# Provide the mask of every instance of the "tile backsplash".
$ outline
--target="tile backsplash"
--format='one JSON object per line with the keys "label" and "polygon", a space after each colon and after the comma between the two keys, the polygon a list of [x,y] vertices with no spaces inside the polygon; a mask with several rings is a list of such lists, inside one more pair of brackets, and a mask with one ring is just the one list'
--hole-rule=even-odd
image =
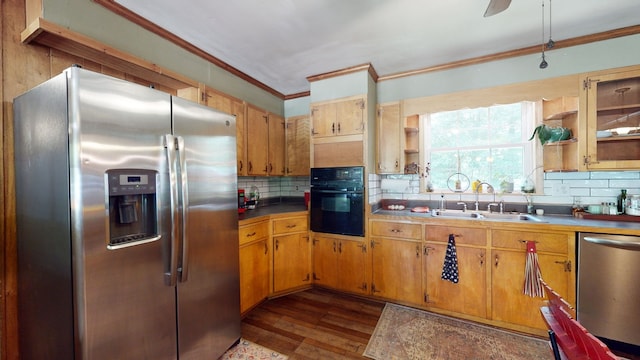
{"label": "tile backsplash", "polygon": [[[543,193],[530,195],[534,204],[571,205],[577,200],[584,205],[616,201],[621,189],[626,189],[629,195],[640,195],[640,171],[605,171],[601,172],[586,172],[544,173]],[[446,201],[475,201],[475,195],[469,191],[465,193],[438,192],[426,193],[419,193],[420,182],[417,175],[382,175],[370,174],[368,183],[369,189],[369,203],[374,204],[383,199],[428,200],[439,200],[444,193]],[[511,203],[526,203],[526,198],[522,193],[504,194],[496,193],[495,199]],[[480,194],[480,201],[493,201],[494,194]]]}
{"label": "tile backsplash", "polygon": [[[534,204],[565,205],[572,205],[576,200],[585,205],[606,202],[615,202],[621,189],[626,189],[629,195],[640,195],[640,171],[609,171],[605,172],[586,172],[544,173],[544,193],[531,195]],[[439,200],[443,193],[447,201],[460,201],[471,202],[475,200],[475,194],[468,192],[462,194],[446,192],[419,193],[420,180],[417,175],[385,175],[369,174],[368,181],[369,204],[374,204],[383,199],[428,200]],[[309,177],[305,176],[298,177],[238,177],[238,188],[246,190],[247,195],[254,184],[258,189],[262,198],[295,197],[304,197],[304,191],[309,190]],[[526,203],[526,198],[522,193],[504,194],[496,193],[495,197],[497,201],[503,200],[508,203]],[[494,201],[494,194],[480,194],[480,201]]]}
{"label": "tile backsplash", "polygon": [[256,186],[260,192],[260,196],[262,199],[284,197],[304,197],[304,191],[309,189],[309,176],[303,176],[299,177],[238,177],[238,189],[245,189],[246,194],[248,195],[252,186]]}

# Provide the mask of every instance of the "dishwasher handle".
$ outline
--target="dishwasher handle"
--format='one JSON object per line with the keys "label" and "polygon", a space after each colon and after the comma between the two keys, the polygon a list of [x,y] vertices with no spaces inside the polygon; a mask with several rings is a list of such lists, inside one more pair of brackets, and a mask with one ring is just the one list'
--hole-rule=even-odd
{"label": "dishwasher handle", "polygon": [[609,246],[634,250],[640,250],[640,242],[632,241],[627,241],[608,238],[603,237],[585,236],[584,240],[591,243]]}

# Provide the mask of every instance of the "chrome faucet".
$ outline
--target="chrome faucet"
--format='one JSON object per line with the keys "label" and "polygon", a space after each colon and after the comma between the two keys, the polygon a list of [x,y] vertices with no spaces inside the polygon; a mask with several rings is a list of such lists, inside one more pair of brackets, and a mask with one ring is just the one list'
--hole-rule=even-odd
{"label": "chrome faucet", "polygon": [[457,202],[457,205],[462,205],[463,207],[462,211],[465,212],[467,211],[467,204],[464,202]]}
{"label": "chrome faucet", "polygon": [[483,185],[487,185],[488,186],[487,191],[491,193],[494,193],[494,201],[495,199],[495,194],[492,185],[486,182],[480,182],[476,188],[475,193],[475,211],[478,212],[479,210],[479,197],[480,189],[481,191]]}

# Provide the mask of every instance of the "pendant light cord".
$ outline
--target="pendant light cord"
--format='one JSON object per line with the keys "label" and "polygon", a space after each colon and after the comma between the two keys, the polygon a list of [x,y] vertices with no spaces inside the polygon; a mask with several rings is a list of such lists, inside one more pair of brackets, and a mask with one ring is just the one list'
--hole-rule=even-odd
{"label": "pendant light cord", "polygon": [[545,46],[546,46],[545,42],[544,25],[545,24],[544,19],[544,0],[542,0],[541,4],[542,24],[541,28],[542,32],[542,60],[538,68],[543,69],[547,68],[548,64],[545,58]]}
{"label": "pendant light cord", "polygon": [[550,49],[554,47],[555,43],[552,39],[552,5],[551,1],[553,0],[549,0],[549,39],[546,46],[547,46],[547,49]]}

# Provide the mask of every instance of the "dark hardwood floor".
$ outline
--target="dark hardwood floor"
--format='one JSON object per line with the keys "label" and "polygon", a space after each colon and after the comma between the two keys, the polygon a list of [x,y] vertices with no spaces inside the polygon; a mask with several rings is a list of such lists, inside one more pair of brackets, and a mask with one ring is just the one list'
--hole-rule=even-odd
{"label": "dark hardwood floor", "polygon": [[299,359],[366,359],[362,355],[384,307],[384,303],[345,295],[320,289],[313,289],[266,301],[251,311],[242,321],[242,337],[253,342],[289,356],[290,360]]}
{"label": "dark hardwood floor", "polygon": [[[289,360],[304,359],[368,359],[362,356],[384,307],[386,303],[315,288],[309,290],[266,301],[248,313],[242,321],[242,338],[289,356]],[[613,349],[617,356],[623,356],[631,360],[640,360],[637,349]],[[549,359],[553,358],[550,350]]]}

